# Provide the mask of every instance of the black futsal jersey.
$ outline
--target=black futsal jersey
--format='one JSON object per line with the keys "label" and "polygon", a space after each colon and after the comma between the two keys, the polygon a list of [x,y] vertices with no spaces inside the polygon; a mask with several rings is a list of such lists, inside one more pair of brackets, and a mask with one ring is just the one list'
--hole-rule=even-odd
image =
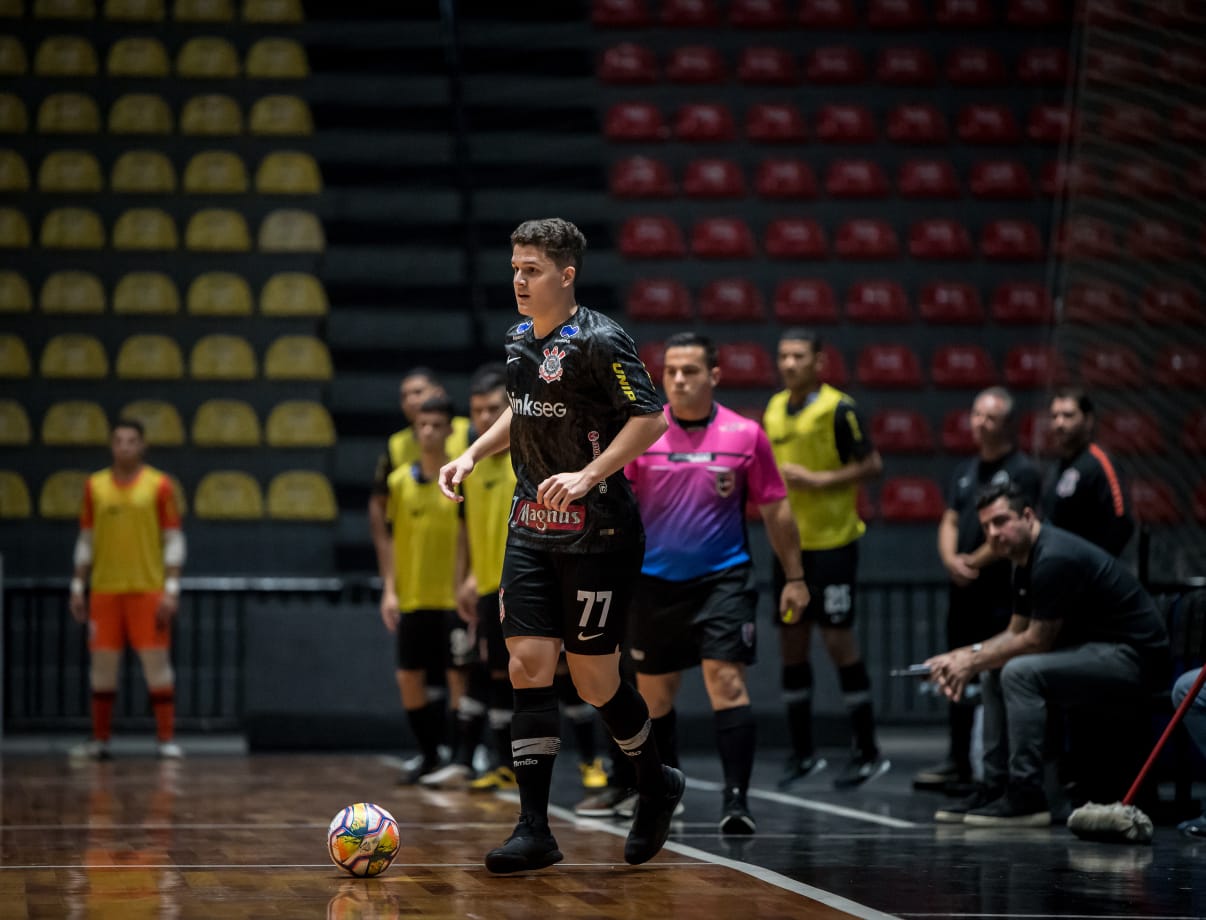
{"label": "black futsal jersey", "polygon": [[542,340],[535,339],[532,320],[525,319],[508,330],[506,348],[508,398],[513,415],[510,428],[510,451],[517,482],[511,512],[508,543],[517,545],[573,553],[608,552],[644,540],[639,511],[629,483],[620,469],[562,512],[535,503],[538,485],[553,474],[579,471],[606,449],[630,417],[658,413],[663,405],[630,337],[619,325],[604,315],[581,306],[571,317]]}

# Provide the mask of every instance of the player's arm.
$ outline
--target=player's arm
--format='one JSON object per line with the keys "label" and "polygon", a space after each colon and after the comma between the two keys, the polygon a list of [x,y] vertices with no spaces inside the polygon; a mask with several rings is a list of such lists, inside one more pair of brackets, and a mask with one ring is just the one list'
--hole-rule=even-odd
{"label": "player's arm", "polygon": [[967,684],[975,675],[984,671],[999,669],[1010,660],[1021,655],[1045,653],[1053,648],[1063,624],[1062,619],[1042,619],[1014,614],[1006,630],[983,642],[959,648],[932,658],[925,662],[931,666],[931,678],[948,698],[956,701],[960,699]]}
{"label": "player's arm", "polygon": [[[387,532],[387,539],[384,551],[377,551],[378,573],[382,583],[382,592],[379,609],[384,624],[389,631],[394,632],[400,615],[395,581],[396,575],[392,536]],[[390,515],[390,505],[393,500],[392,495],[385,498],[384,517],[387,522]]]}
{"label": "player's arm", "polygon": [[786,496],[777,501],[757,506],[772,548],[785,574],[785,583],[779,599],[779,614],[784,623],[794,623],[801,617],[810,600],[810,592],[805,582],[801,560],[799,531],[788,500]]}
{"label": "player's arm", "polygon": [[838,453],[843,465],[837,469],[825,473],[827,480],[822,487],[834,487],[851,483],[858,483],[875,480],[881,476],[883,471],[883,459],[868,438],[865,421],[852,403],[844,401],[838,405],[834,421]]}
{"label": "player's arm", "polygon": [[479,461],[508,449],[510,445],[510,429],[513,413],[509,405],[490,428],[471,443],[463,454],[443,466],[439,473],[439,487],[445,496],[454,501],[463,501],[463,497],[457,493],[456,488],[472,471]]}
{"label": "player's arm", "polygon": [[598,484],[633,461],[657,441],[669,426],[661,410],[653,413],[630,416],[607,448],[579,471],[562,473],[549,477],[540,484],[537,491],[537,502],[558,510],[565,510],[570,503],[583,496]]}
{"label": "player's arm", "polygon": [[73,572],[70,584],[69,609],[72,616],[78,623],[86,622],[87,615],[86,589],[93,559],[93,501],[91,491],[91,480],[86,481],[80,516],[80,528],[73,554]]}
{"label": "player's arm", "polygon": [[962,588],[977,579],[982,563],[978,565],[974,554],[965,554],[957,552],[958,536],[958,511],[948,507],[944,512],[939,524],[937,545],[941,562],[954,583]]}
{"label": "player's arm", "polygon": [[370,534],[376,557],[379,574],[385,565],[392,566],[392,549],[388,523],[387,505],[388,501],[388,475],[392,471],[388,448],[379,458],[374,473],[371,491],[367,506]]}
{"label": "player's arm", "polygon": [[181,587],[180,578],[187,554],[187,544],[182,528],[179,503],[171,480],[163,476],[156,497],[158,521],[160,532],[165,576],[164,585],[156,615],[161,623],[169,622],[178,612]]}

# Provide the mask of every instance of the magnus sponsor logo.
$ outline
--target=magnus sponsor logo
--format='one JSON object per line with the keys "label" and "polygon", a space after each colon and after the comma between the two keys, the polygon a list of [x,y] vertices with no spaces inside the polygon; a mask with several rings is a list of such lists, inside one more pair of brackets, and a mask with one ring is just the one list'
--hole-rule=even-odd
{"label": "magnus sponsor logo", "polygon": [[581,505],[572,505],[564,511],[556,510],[530,500],[521,500],[516,503],[512,517],[512,521],[516,526],[542,533],[549,532],[581,532],[585,525],[585,508]]}
{"label": "magnus sponsor logo", "polygon": [[636,395],[629,381],[623,366],[620,362],[614,362],[611,367],[618,382],[621,390],[630,401],[636,401]]}
{"label": "magnus sponsor logo", "polygon": [[532,417],[559,418],[565,417],[567,410],[566,404],[562,402],[553,402],[534,400],[529,393],[522,396],[509,396],[509,401],[514,415]]}

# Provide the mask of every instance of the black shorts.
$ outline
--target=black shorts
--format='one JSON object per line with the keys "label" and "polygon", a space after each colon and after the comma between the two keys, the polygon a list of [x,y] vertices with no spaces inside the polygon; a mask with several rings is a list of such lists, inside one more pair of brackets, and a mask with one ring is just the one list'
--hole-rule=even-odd
{"label": "black shorts", "polygon": [[635,546],[609,553],[569,553],[548,551],[510,544],[506,547],[500,591],[500,612],[504,637],[539,636],[561,639],[567,652],[584,655],[602,655],[614,653],[625,636],[629,606],[644,556],[644,545],[642,541]]}
{"label": "black shorts", "polygon": [[[858,560],[858,541],[853,541],[845,546],[824,550],[801,550],[801,559],[805,578],[811,600],[799,622],[814,622],[823,627],[836,628],[851,628],[854,624],[856,583]],[[785,581],[782,569],[776,558],[774,566],[774,592],[772,610],[775,623],[783,627],[778,611],[779,600]]]}
{"label": "black shorts", "polygon": [[468,635],[467,626],[454,611],[423,609],[400,614],[397,632],[397,666],[399,670],[424,671],[441,671],[451,666],[463,666],[474,660],[474,651]]}
{"label": "black shorts", "polygon": [[673,582],[646,575],[640,577],[630,616],[629,635],[630,653],[639,674],[662,674],[681,671],[697,665],[703,659],[750,664],[756,661],[756,616],[757,594],[750,565],[741,565],[683,582]]}
{"label": "black shorts", "polygon": [[498,591],[478,597],[477,604],[478,625],[477,632],[479,643],[479,660],[486,662],[491,671],[508,671],[509,653],[505,643],[499,612],[500,608]]}

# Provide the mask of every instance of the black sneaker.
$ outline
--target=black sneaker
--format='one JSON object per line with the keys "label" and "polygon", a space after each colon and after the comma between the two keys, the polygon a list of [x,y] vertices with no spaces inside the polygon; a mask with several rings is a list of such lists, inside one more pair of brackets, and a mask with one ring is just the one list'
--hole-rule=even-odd
{"label": "black sneaker", "polygon": [[438,758],[430,758],[418,757],[407,763],[400,772],[397,783],[404,786],[417,785],[423,777],[433,773],[441,768],[442,764]]}
{"label": "black sneaker", "polygon": [[739,788],[733,787],[724,792],[723,815],[719,825],[721,833],[731,835],[746,835],[753,834],[756,829],[756,823],[749,809],[745,792]]}
{"label": "black sneaker", "polygon": [[808,778],[820,772],[826,768],[827,762],[824,758],[813,755],[802,757],[792,753],[788,758],[777,784],[778,788],[782,790],[788,789],[798,782]]}
{"label": "black sneaker", "polygon": [[610,786],[588,796],[573,807],[574,814],[584,817],[613,817],[622,816],[620,810],[622,805],[630,799],[636,797],[636,789],[622,787]]}
{"label": "black sneaker", "polygon": [[563,857],[545,819],[529,814],[521,813],[517,824],[511,836],[500,846],[486,853],[484,863],[489,872],[503,874],[544,868],[561,861]]}
{"label": "black sneaker", "polygon": [[632,865],[642,864],[653,858],[662,848],[668,836],[672,817],[685,791],[685,776],[679,769],[663,765],[664,791],[654,795],[643,795],[639,797],[631,828],[626,839],[624,854],[625,861]]}
{"label": "black sneaker", "polygon": [[1052,823],[1052,817],[1045,796],[1041,790],[1027,791],[1015,789],[1010,789],[1003,795],[991,802],[967,812],[964,824],[973,827],[1049,827]]}
{"label": "black sneaker", "polygon": [[871,755],[856,753],[835,778],[833,783],[836,789],[844,789],[859,786],[884,774],[890,769],[891,763],[878,753]]}
{"label": "black sneaker", "polygon": [[957,783],[968,783],[971,778],[970,768],[962,768],[949,759],[943,762],[926,767],[920,770],[914,775],[912,784],[915,789],[924,790],[944,790],[947,786]]}
{"label": "black sneaker", "polygon": [[968,812],[988,804],[1001,796],[1002,792],[999,788],[994,789],[980,783],[969,796],[959,801],[942,807],[935,811],[934,820],[939,823],[963,823]]}
{"label": "black sneaker", "polygon": [[1177,828],[1181,835],[1194,840],[1206,840],[1206,814],[1197,818],[1184,821],[1178,824]]}

